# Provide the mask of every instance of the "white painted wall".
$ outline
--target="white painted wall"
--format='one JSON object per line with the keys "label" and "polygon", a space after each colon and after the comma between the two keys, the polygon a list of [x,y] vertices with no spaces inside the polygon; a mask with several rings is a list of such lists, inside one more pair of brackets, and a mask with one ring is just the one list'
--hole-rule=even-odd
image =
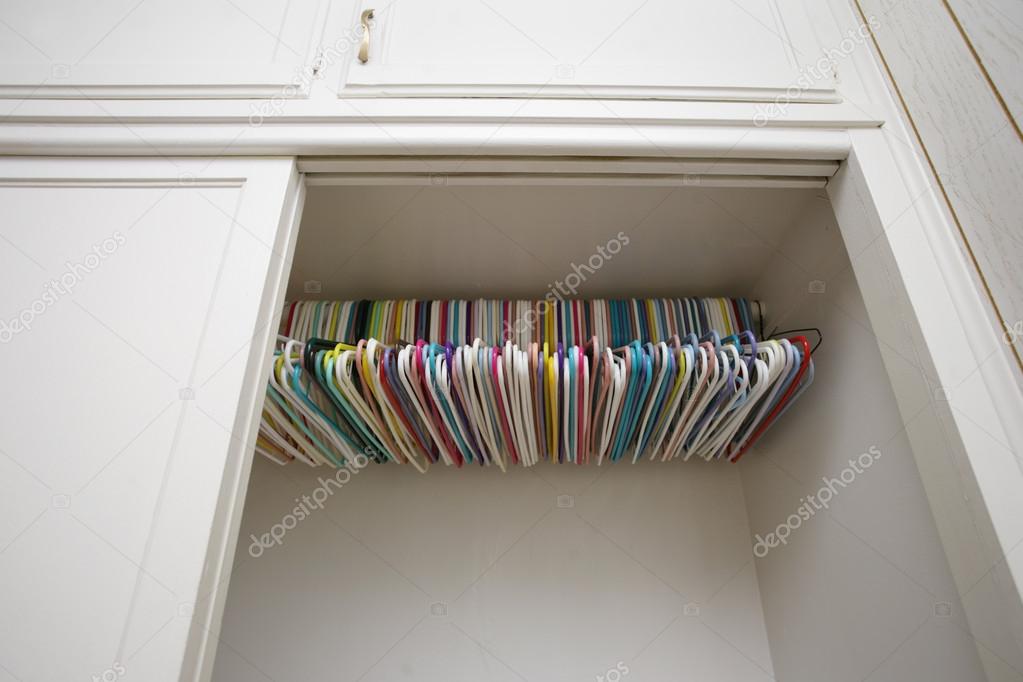
{"label": "white painted wall", "polygon": [[[893,396],[878,345],[902,360],[905,371],[913,371],[916,362],[910,349],[895,347],[874,335],[830,205],[822,197],[805,213],[777,251],[757,290],[770,303],[769,326],[786,329],[809,325],[820,327],[826,340],[814,357],[818,379],[803,399],[742,462],[743,485],[752,532],[766,535],[783,523],[830,479],[839,477],[852,459],[875,447],[882,455],[845,487],[836,484],[834,501],[805,521],[800,518],[788,544],[774,548],[756,566],[777,679],[796,682],[820,680],[944,680],[959,682],[986,680],[950,572],[910,446],[907,428]],[[824,282],[824,294],[808,293],[811,280]]]}
{"label": "white painted wall", "polygon": [[750,552],[750,539],[737,467],[702,463],[575,468],[557,465],[509,471],[435,468],[426,476],[400,466],[369,465],[284,536],[282,544],[250,556],[251,534],[262,535],[292,511],[298,497],[312,494],[331,470],[279,466],[259,459],[254,466],[213,680],[217,682],[343,680],[591,680],[620,664],[629,667],[628,680],[666,680],[684,671],[693,678],[740,682],[771,679],[771,663]]}
{"label": "white painted wall", "polygon": [[[305,281],[319,282],[323,292],[312,297],[325,299],[482,297],[542,299],[552,284],[572,272],[572,264],[583,264],[621,230],[629,243],[580,284],[579,297],[706,295],[742,296],[750,292],[765,264],[764,249],[775,247],[814,194],[813,190],[689,186],[676,179],[672,186],[444,186],[316,186],[309,189],[287,297],[291,300],[310,296],[302,291]],[[470,250],[473,256],[450,268],[453,251]]]}

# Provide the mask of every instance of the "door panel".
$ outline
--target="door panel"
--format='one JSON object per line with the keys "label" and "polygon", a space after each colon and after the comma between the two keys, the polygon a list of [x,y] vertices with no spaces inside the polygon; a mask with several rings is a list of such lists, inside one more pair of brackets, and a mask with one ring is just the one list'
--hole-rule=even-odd
{"label": "door panel", "polygon": [[311,64],[323,21],[323,0],[279,3],[268,0],[105,0],[100,2],[45,4],[23,0],[14,0],[0,4],[0,97],[32,98],[37,97],[86,98],[90,97],[151,98],[293,97],[305,92],[308,79],[302,77],[303,69]]}
{"label": "door panel", "polygon": [[362,5],[352,4],[351,25],[358,25],[361,10],[373,8],[367,63],[353,58],[341,96],[430,96],[605,97],[683,99],[770,100],[780,95],[807,101],[837,101],[830,75],[799,81],[823,54],[816,41],[802,0],[746,0],[712,3],[689,0],[641,0],[549,3],[532,0],[518,2],[438,0],[430,3],[392,3],[380,8],[374,0],[365,0]]}
{"label": "door panel", "polygon": [[191,679],[209,652],[207,632],[219,622],[220,593],[227,588],[221,567],[230,564],[232,518],[244,489],[262,386],[258,376],[276,328],[274,297],[290,260],[291,232],[287,211],[296,194],[297,176],[293,160],[66,160],[10,159],[0,162],[0,194],[7,216],[0,230],[0,371],[5,377],[0,424],[0,568],[5,587],[0,592],[0,660],[16,680],[111,678],[163,680]]}

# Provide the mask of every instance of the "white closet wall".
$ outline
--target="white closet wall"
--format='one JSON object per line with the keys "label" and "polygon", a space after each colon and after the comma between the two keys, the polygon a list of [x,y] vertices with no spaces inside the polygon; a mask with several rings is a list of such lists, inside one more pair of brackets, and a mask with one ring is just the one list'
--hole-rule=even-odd
{"label": "white closet wall", "polygon": [[[311,494],[332,471],[280,466],[259,459],[254,466],[213,680],[239,682],[267,677],[282,682],[328,679],[383,681],[398,680],[591,680],[622,662],[635,680],[664,680],[680,669],[692,671],[694,678],[730,681],[770,680],[771,662],[749,547],[750,536],[737,467],[700,463],[670,470],[654,465],[608,467],[549,465],[510,471],[436,468],[424,476],[407,467],[372,465],[354,476],[330,500],[258,557],[249,555],[250,533],[260,537],[296,507],[295,498]],[[684,616],[689,603],[699,605],[700,615]]]}
{"label": "white closet wall", "polygon": [[[795,220],[820,191],[806,188],[770,188],[680,186],[677,180],[673,186],[576,185],[502,186],[316,186],[309,188],[288,291],[289,300],[373,298],[542,298],[556,280],[563,280],[621,232],[629,242],[585,279],[578,289],[579,297],[679,296],[743,296],[750,292],[767,263],[764,255],[783,240]],[[320,293],[306,293],[306,282],[320,286]]]}
{"label": "white closet wall", "polygon": [[[897,408],[877,344],[881,343],[913,369],[913,353],[877,338],[870,324],[831,208],[823,198],[809,205],[788,235],[756,289],[771,305],[772,323],[786,329],[810,325],[821,328],[826,340],[814,356],[818,378],[807,395],[740,464],[743,486],[752,532],[765,536],[783,523],[830,479],[838,478],[851,460],[875,447],[883,454],[837,493],[828,508],[799,523],[787,544],[770,550],[756,565],[776,676],[780,680],[944,680],[961,682],[985,680],[976,647],[990,648],[995,642],[975,643],[966,622],[909,445],[905,423]],[[810,293],[810,281],[823,282],[824,293]],[[1007,679],[1017,679],[1006,666]],[[855,258],[873,257],[866,251]]]}

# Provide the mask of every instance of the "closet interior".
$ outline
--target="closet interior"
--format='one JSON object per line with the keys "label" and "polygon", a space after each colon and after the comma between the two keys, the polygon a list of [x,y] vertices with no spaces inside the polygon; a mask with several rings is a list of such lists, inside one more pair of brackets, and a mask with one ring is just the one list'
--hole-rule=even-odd
{"label": "closet interior", "polygon": [[757,340],[805,334],[813,349],[814,381],[737,463],[727,457],[589,461],[568,467],[543,458],[531,466],[451,466],[437,460],[424,475],[416,467],[374,463],[337,469],[255,455],[212,678],[217,682],[317,680],[798,680],[982,680],[976,645],[966,624],[880,353],[914,359],[874,333],[850,263],[863,252],[849,253],[821,178],[630,180],[513,179],[496,176],[309,177],[286,299],[339,301],[469,299],[540,300],[573,272],[570,300],[720,297],[750,301]]}

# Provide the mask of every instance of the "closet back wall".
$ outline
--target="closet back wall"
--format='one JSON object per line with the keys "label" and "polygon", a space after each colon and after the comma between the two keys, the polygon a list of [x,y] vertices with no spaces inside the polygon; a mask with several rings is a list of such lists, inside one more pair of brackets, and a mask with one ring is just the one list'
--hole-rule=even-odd
{"label": "closet back wall", "polygon": [[[819,190],[682,187],[558,186],[315,186],[309,188],[287,299],[428,298],[540,298],[575,270],[586,280],[578,285],[577,297],[748,296],[774,248]],[[591,274],[588,265],[599,265]]]}
{"label": "closet back wall", "polygon": [[495,469],[435,467],[424,476],[407,467],[371,465],[355,475],[325,503],[284,535],[280,545],[248,552],[253,541],[291,513],[301,495],[313,495],[333,471],[296,465],[281,467],[257,456],[252,473],[213,679],[217,682],[246,682],[267,676],[279,682],[336,680],[444,682],[592,680],[621,664],[630,668],[629,680],[668,680],[681,669],[721,682],[768,682],[771,664],[750,551],[750,536],[737,467],[720,462],[576,467],[550,464],[502,473]]}

